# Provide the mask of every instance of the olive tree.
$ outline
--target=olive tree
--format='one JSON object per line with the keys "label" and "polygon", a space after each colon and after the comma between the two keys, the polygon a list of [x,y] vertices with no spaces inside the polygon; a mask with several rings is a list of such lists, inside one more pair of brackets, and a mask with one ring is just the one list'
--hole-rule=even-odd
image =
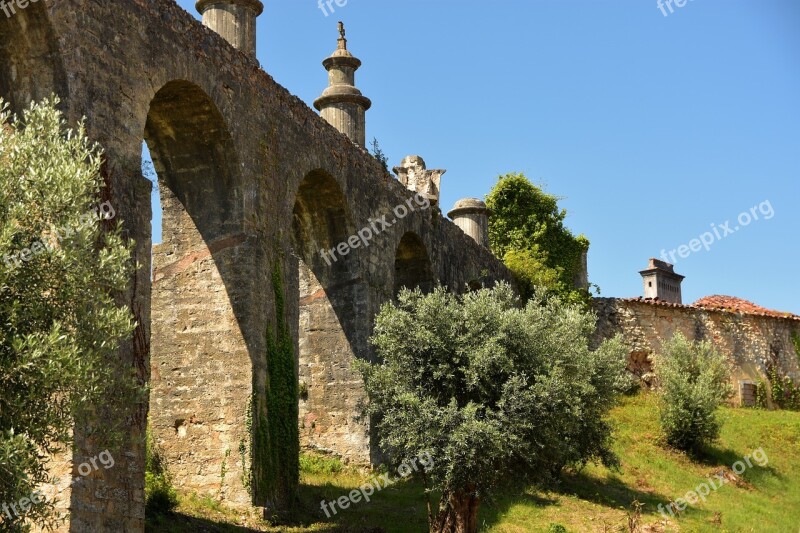
{"label": "olive tree", "polygon": [[125,289],[130,273],[130,249],[114,228],[114,207],[101,199],[100,150],[88,142],[83,127],[68,131],[54,99],[30,106],[21,117],[12,118],[0,100],[0,388],[0,501],[10,505],[3,508],[0,529],[14,531],[37,525],[52,525],[53,501],[42,500],[41,486],[55,482],[48,468],[49,457],[71,446],[75,427],[97,442],[113,442],[114,425],[92,423],[97,407],[139,398],[141,391],[131,369],[123,366],[116,354],[120,340],[130,336],[135,326],[128,308],[115,302],[114,295]]}
{"label": "olive tree", "polygon": [[595,317],[578,304],[566,304],[557,297],[535,293],[525,307],[520,307],[518,298],[506,283],[458,296],[439,288],[428,295],[404,289],[396,303],[386,303],[377,315],[373,341],[380,363],[359,362],[369,400],[366,410],[374,418],[381,447],[393,463],[400,464],[428,452],[434,464],[422,475],[428,489],[442,494],[436,510],[428,503],[431,532],[476,532],[478,525],[477,517],[480,500],[500,483],[515,479],[541,483],[557,475],[563,466],[599,460],[611,466],[617,462],[610,449],[611,430],[605,416],[624,380],[625,351],[618,339],[608,341],[595,351],[590,351],[588,338],[595,326]]}
{"label": "olive tree", "polygon": [[667,441],[671,446],[682,450],[695,452],[718,437],[721,427],[721,422],[717,415],[717,411],[722,402],[731,395],[732,389],[729,379],[731,368],[728,359],[709,342],[691,342],[679,333],[664,343],[661,352],[655,359],[656,378],[661,397],[660,421]]}

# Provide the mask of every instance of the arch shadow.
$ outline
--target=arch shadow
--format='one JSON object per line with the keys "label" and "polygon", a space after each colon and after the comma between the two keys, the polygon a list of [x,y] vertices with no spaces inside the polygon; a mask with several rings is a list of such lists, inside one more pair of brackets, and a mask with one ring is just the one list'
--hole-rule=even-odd
{"label": "arch shadow", "polygon": [[[224,117],[205,90],[186,80],[172,80],[157,91],[151,102],[143,134],[157,175],[163,218],[163,243],[152,247],[152,278],[150,290],[150,352],[151,390],[148,421],[155,441],[178,488],[229,501],[233,505],[250,505],[255,499],[249,488],[250,453],[253,443],[247,429],[255,370],[262,366],[257,333],[247,325],[253,321],[255,262],[243,226],[243,206],[239,159]],[[150,204],[150,195],[139,200],[138,205]]]}
{"label": "arch shadow", "polygon": [[293,248],[296,254],[296,268],[291,269],[297,273],[299,319],[296,324],[298,373],[301,391],[299,411],[300,438],[302,447],[324,451],[334,451],[348,460],[365,463],[370,461],[371,450],[367,422],[351,415],[357,412],[364,395],[361,378],[351,365],[356,358],[369,358],[368,338],[371,329],[370,324],[368,287],[363,277],[357,251],[350,249],[345,253],[330,252],[356,232],[344,195],[337,181],[325,170],[314,170],[306,175],[299,184],[293,211]]}

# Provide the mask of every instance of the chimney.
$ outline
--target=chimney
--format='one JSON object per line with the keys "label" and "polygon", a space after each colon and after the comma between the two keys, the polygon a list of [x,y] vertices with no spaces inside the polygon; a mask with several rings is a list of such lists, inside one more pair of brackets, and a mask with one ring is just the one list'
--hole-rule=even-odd
{"label": "chimney", "polygon": [[232,45],[252,57],[256,57],[256,18],[263,12],[264,6],[260,0],[197,0],[196,9],[201,13],[203,24],[220,35]]}
{"label": "chimney", "polygon": [[648,268],[640,272],[643,279],[645,298],[656,299],[669,303],[682,304],[682,298],[681,285],[685,277],[674,272],[673,265],[657,259],[650,258]]}

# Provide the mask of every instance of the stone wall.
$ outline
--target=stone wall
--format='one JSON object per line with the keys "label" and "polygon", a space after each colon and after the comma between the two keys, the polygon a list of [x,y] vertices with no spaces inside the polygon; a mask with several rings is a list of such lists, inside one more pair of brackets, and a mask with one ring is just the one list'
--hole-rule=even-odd
{"label": "stone wall", "polygon": [[[382,303],[394,297],[398,247],[408,234],[421,244],[430,262],[430,278],[457,291],[476,280],[488,283],[511,277],[502,264],[434,209],[414,211],[341,260],[327,265],[319,254],[410,200],[412,193],[387,175],[379,162],[340,133],[263,71],[255,59],[236,49],[169,0],[43,0],[0,20],[0,93],[18,112],[34,99],[57,93],[71,125],[86,116],[87,133],[105,149],[104,178],[124,234],[135,242],[135,272],[128,292],[119,297],[131,307],[139,326],[133,338],[119,352],[151,387],[150,405],[131,406],[127,412],[107,412],[104,416],[131,422],[127,445],[112,451],[117,464],[75,485],[69,497],[70,518],[63,531],[142,531],[144,526],[144,435],[148,411],[155,438],[179,487],[238,503],[269,504],[260,487],[246,487],[254,441],[246,428],[253,417],[298,417],[298,405],[286,412],[269,414],[264,406],[269,368],[266,337],[281,316],[293,335],[298,373],[308,380],[301,421],[307,423],[304,444],[362,461],[376,453],[354,408],[363,393],[349,366],[354,358],[373,358],[369,341],[373,318]],[[164,244],[151,250],[151,184],[140,172],[143,139],[153,155],[164,211]],[[75,465],[101,452],[76,429],[77,441],[72,468],[59,473],[68,478]],[[270,280],[277,270],[282,277],[281,310]],[[258,412],[247,414],[252,400]]]}
{"label": "stone wall", "polygon": [[743,388],[745,397],[749,394],[747,384],[765,380],[768,365],[777,369],[779,375],[790,376],[796,383],[800,383],[800,354],[796,353],[791,334],[800,335],[800,319],[751,314],[636,299],[597,298],[593,303],[599,318],[594,342],[621,334],[630,351],[629,370],[647,381],[652,375],[652,356],[660,351],[663,342],[679,332],[691,340],[708,340],[729,357],[734,365],[732,384],[735,389],[734,404],[743,404]]}

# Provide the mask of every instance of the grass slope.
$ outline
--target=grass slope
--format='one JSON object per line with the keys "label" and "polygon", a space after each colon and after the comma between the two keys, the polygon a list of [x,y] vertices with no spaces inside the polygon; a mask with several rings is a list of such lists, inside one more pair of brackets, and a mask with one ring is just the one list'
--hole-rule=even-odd
{"label": "grass slope", "polygon": [[[505,493],[482,505],[481,516],[484,532],[507,533],[561,531],[583,532],[627,531],[629,511],[634,500],[644,504],[639,521],[644,531],[800,533],[800,413],[731,409],[723,409],[721,414],[725,421],[720,440],[697,459],[664,447],[659,434],[656,399],[650,394],[625,399],[610,415],[616,429],[616,450],[623,462],[619,471],[611,471],[601,466],[591,465],[579,472],[566,472],[559,486],[545,490],[508,488]],[[398,483],[376,493],[371,502],[360,502],[328,519],[320,509],[320,500],[330,501],[345,495],[366,481],[367,474],[307,455],[301,462],[302,470],[301,500],[303,511],[296,528],[272,528],[253,514],[235,513],[207,500],[184,498],[176,515],[148,517],[148,531],[182,532],[187,531],[286,531],[419,533],[427,530],[425,500],[421,486],[415,483]],[[727,472],[731,481],[710,493],[706,500],[688,508],[678,517],[664,521],[656,507],[679,498],[722,470]],[[759,467],[756,462],[740,476],[733,476],[731,465],[761,447],[769,459],[765,467]]]}

